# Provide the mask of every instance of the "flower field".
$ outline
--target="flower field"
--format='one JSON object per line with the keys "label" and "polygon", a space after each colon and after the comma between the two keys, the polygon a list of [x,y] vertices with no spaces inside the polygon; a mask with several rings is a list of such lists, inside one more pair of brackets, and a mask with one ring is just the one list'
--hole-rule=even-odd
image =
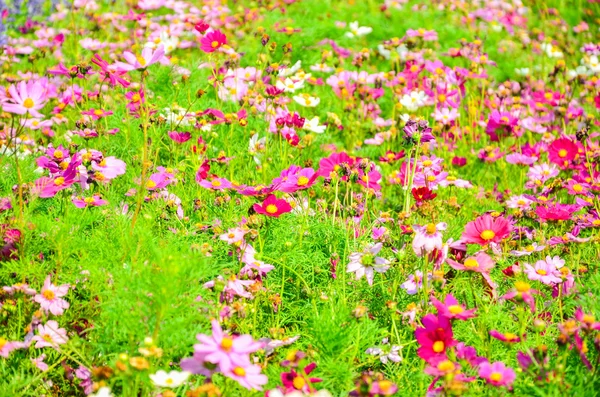
{"label": "flower field", "polygon": [[481,396],[596,396],[600,394],[600,118],[600,2],[596,0],[196,0],[28,0],[0,0],[0,396],[190,397]]}

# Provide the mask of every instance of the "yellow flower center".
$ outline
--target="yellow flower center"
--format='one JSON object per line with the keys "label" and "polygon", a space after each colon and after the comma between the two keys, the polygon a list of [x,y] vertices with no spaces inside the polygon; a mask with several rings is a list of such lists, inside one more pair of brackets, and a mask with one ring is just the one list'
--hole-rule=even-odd
{"label": "yellow flower center", "polygon": [[149,189],[155,188],[157,186],[156,182],[155,182],[152,180],[148,180],[146,184],[146,187]]}
{"label": "yellow flower center", "polygon": [[384,380],[379,382],[379,387],[381,391],[385,393],[389,391],[392,388],[393,384],[392,382],[387,380]]}
{"label": "yellow flower center", "polygon": [[436,233],[437,229],[436,230],[436,225],[432,223],[430,223],[426,226],[426,230],[427,234],[428,234],[432,235]]}
{"label": "yellow flower center", "polygon": [[558,156],[562,158],[566,157],[567,155],[567,151],[564,149],[560,149],[558,153]]}
{"label": "yellow flower center", "polygon": [[436,341],[436,343],[435,341],[432,348],[435,353],[440,353],[444,351],[445,350],[445,346],[443,341]]}
{"label": "yellow flower center", "polygon": [[528,283],[520,281],[516,281],[518,282],[515,282],[515,287],[517,291],[521,293],[528,292],[529,292],[530,288],[530,286]]}
{"label": "yellow flower center", "polygon": [[62,159],[64,155],[63,154],[61,151],[58,150],[53,153],[54,158],[58,159],[58,160]]}
{"label": "yellow flower center", "polygon": [[213,187],[217,187],[221,186],[222,183],[218,180],[213,180],[212,179],[211,184]]}
{"label": "yellow flower center", "polygon": [[35,104],[33,100],[30,98],[26,98],[23,102],[23,106],[28,109],[29,109],[33,108]]}
{"label": "yellow flower center", "polygon": [[266,212],[272,214],[276,213],[278,210],[277,206],[273,204],[269,204],[266,208]]}
{"label": "yellow flower center", "polygon": [[146,61],[142,56],[138,55],[136,58],[136,59],[138,62],[142,67],[146,66]]}
{"label": "yellow flower center", "polygon": [[103,111],[99,109],[95,109],[93,113],[97,116],[101,116],[105,113]]}
{"label": "yellow flower center", "polygon": [[136,93],[132,95],[131,101],[134,102],[138,102],[142,99],[141,98],[140,94]]}
{"label": "yellow flower center", "polygon": [[582,191],[583,189],[583,188],[580,184],[576,184],[572,186],[572,190],[578,193]]}
{"label": "yellow flower center", "polygon": [[463,312],[465,310],[459,305],[452,305],[448,307],[449,311],[453,314],[458,314]]}
{"label": "yellow flower center", "polygon": [[217,41],[212,41],[211,46],[213,48],[217,48],[219,46],[219,42]]}
{"label": "yellow flower center", "polygon": [[501,373],[495,372],[494,372],[490,375],[490,379],[495,382],[497,382],[501,381],[503,377]]}
{"label": "yellow flower center", "polygon": [[55,179],[54,183],[56,186],[60,186],[64,184],[65,180],[65,178],[63,177],[59,177]]}
{"label": "yellow flower center", "polygon": [[304,176],[302,176],[298,178],[297,185],[300,186],[304,186],[308,184],[309,180],[310,179]]}
{"label": "yellow flower center", "polygon": [[293,379],[293,385],[295,389],[300,390],[306,385],[306,382],[302,377],[298,376]]}
{"label": "yellow flower center", "polygon": [[428,175],[430,176],[426,176],[428,177],[426,178],[428,182],[432,182],[436,180],[436,177],[433,175]]}
{"label": "yellow flower center", "polygon": [[426,160],[422,162],[422,165],[426,167],[428,167],[432,165],[434,163],[430,160]]}
{"label": "yellow flower center", "polygon": [[1,337],[0,338],[0,351],[8,342],[5,338]]}
{"label": "yellow flower center", "polygon": [[246,372],[244,368],[240,367],[235,367],[233,371],[235,375],[242,377],[246,375]]}
{"label": "yellow flower center", "polygon": [[484,230],[480,235],[480,237],[484,240],[488,241],[493,239],[494,238],[496,234],[491,230]]}
{"label": "yellow flower center", "polygon": [[539,275],[543,275],[541,276],[547,275],[547,271],[543,269],[538,269],[537,271],[536,269],[536,273]]}
{"label": "yellow flower center", "polygon": [[478,262],[475,258],[467,258],[464,263],[464,266],[467,268],[477,268],[479,267],[479,263]]}
{"label": "yellow flower center", "polygon": [[530,246],[525,247],[525,250],[528,252],[533,252],[535,249],[536,248],[532,245],[528,245]]}
{"label": "yellow flower center", "polygon": [[585,323],[586,323],[590,324],[595,322],[595,317],[591,315],[587,314],[586,313],[583,317],[582,321]]}
{"label": "yellow flower center", "polygon": [[49,290],[46,290],[42,292],[43,297],[48,300],[53,300],[55,297],[55,293],[53,291]]}
{"label": "yellow flower center", "polygon": [[508,341],[512,341],[518,339],[518,336],[515,334],[511,333],[507,333],[503,335],[505,336],[505,337]]}
{"label": "yellow flower center", "polygon": [[232,339],[228,337],[224,337],[221,342],[221,344],[220,344],[222,349],[228,351],[232,348],[233,344],[233,340]]}
{"label": "yellow flower center", "polygon": [[443,360],[445,361],[441,361],[437,366],[437,369],[445,372],[452,371],[455,369],[455,365],[449,360]]}

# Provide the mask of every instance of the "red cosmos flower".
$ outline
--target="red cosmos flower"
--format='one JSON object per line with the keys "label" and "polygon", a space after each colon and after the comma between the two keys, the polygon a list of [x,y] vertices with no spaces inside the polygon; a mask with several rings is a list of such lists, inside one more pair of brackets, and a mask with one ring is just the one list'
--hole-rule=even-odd
{"label": "red cosmos flower", "polygon": [[552,143],[549,147],[548,152],[549,160],[553,163],[557,164],[561,167],[566,167],[570,161],[574,160],[578,153],[578,149],[577,145],[570,140],[566,138],[561,138],[552,142]]}
{"label": "red cosmos flower", "polygon": [[290,212],[292,209],[291,205],[283,199],[277,199],[275,195],[271,194],[264,200],[262,204],[254,204],[253,208],[257,213],[272,217],[278,217],[284,213]]}
{"label": "red cosmos flower", "polygon": [[201,40],[201,50],[207,53],[211,53],[217,50],[221,47],[227,43],[226,37],[220,30],[215,30],[205,35]]}
{"label": "red cosmos flower", "polygon": [[415,188],[411,189],[412,194],[416,201],[418,206],[419,205],[423,203],[423,202],[432,200],[437,197],[437,196],[438,195],[428,188],[424,186],[423,187]]}
{"label": "red cosmos flower", "polygon": [[449,347],[453,346],[457,343],[453,338],[453,333],[449,319],[442,315],[436,316],[432,314],[427,314],[422,320],[424,327],[420,327],[415,330],[415,336],[420,346],[417,350],[417,355],[426,361],[436,357],[445,356],[445,352]]}
{"label": "red cosmos flower", "polygon": [[498,243],[511,234],[513,227],[510,221],[502,216],[495,218],[488,214],[479,217],[475,220],[467,224],[461,238],[462,242],[483,245],[489,244],[490,242]]}
{"label": "red cosmos flower", "polygon": [[204,34],[210,27],[207,23],[203,21],[199,21],[199,22],[195,24],[194,29],[200,33],[200,34]]}

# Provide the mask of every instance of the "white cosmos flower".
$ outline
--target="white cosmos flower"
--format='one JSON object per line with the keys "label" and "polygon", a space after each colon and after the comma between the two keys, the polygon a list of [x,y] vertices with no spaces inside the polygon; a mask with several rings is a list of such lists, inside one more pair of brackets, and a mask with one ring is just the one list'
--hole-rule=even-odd
{"label": "white cosmos flower", "polygon": [[293,100],[300,105],[304,107],[316,107],[320,102],[320,98],[318,97],[314,97],[307,94],[301,94],[299,95],[293,96]]}
{"label": "white cosmos flower", "polygon": [[154,49],[158,47],[158,46],[162,44],[166,55],[178,48],[179,42],[179,38],[170,36],[166,30],[162,30],[158,38],[154,39],[154,41],[147,42],[144,46],[150,48]]}
{"label": "white cosmos flower", "polygon": [[530,73],[530,69],[525,67],[526,68],[515,68],[515,73],[520,76],[528,76]]}
{"label": "white cosmos flower", "polygon": [[586,59],[588,60],[583,62],[589,69],[593,74],[600,73],[600,62],[597,55],[593,55]]}
{"label": "white cosmos flower", "polygon": [[310,68],[312,71],[319,72],[329,73],[334,71],[335,69],[334,68],[329,66],[324,63],[319,63],[321,64],[317,64],[310,66]]}
{"label": "white cosmos flower", "polygon": [[190,375],[190,372],[182,371],[183,372],[173,370],[168,373],[164,370],[160,370],[154,374],[149,376],[152,381],[154,385],[161,387],[170,388],[175,388],[180,386],[187,380]]}
{"label": "white cosmos flower", "polygon": [[576,69],[567,71],[567,77],[570,79],[575,78],[580,76],[584,77],[590,74],[590,72],[586,66],[585,65],[581,65],[576,68]]}
{"label": "white cosmos flower", "polygon": [[413,91],[409,94],[405,94],[400,101],[401,105],[409,111],[415,111],[419,108],[425,105],[426,95],[424,91],[420,90],[421,91]]}
{"label": "white cosmos flower", "polygon": [[286,77],[285,81],[278,80],[276,84],[276,87],[281,90],[285,92],[295,92],[295,91],[304,87],[304,80],[296,81],[291,80],[293,79],[287,78]]}
{"label": "white cosmos flower", "polygon": [[89,397],[113,397],[113,394],[111,393],[111,389],[107,387],[100,387],[97,392],[93,394],[90,394]]}
{"label": "white cosmos flower", "polygon": [[346,37],[347,37],[351,38],[364,36],[371,33],[373,28],[369,27],[364,27],[359,26],[358,20],[353,22],[349,24],[350,28],[350,31],[345,33]]}
{"label": "white cosmos flower", "polygon": [[563,58],[563,53],[558,49],[560,48],[556,47],[549,43],[542,43],[540,47],[547,55],[548,57],[555,58]]}
{"label": "white cosmos flower", "polygon": [[325,131],[326,127],[325,125],[319,125],[319,117],[315,116],[315,117],[309,120],[305,120],[303,127],[303,129],[319,134],[323,133]]}
{"label": "white cosmos flower", "polygon": [[301,68],[302,62],[303,61],[299,60],[293,66],[283,69],[279,70],[278,76],[282,77],[288,77],[294,74]]}
{"label": "white cosmos flower", "polygon": [[379,44],[377,48],[380,55],[387,60],[389,60],[391,55],[391,51],[385,48],[386,47],[382,44]]}

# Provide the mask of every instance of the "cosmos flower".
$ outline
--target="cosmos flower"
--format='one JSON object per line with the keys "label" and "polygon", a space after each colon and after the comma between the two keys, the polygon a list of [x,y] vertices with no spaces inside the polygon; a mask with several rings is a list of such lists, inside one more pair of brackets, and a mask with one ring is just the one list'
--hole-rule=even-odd
{"label": "cosmos flower", "polygon": [[428,314],[422,318],[423,327],[415,329],[415,337],[420,347],[417,350],[417,355],[424,360],[429,362],[431,359],[446,356],[446,351],[457,343],[453,337],[453,333],[450,321],[447,317],[439,314],[436,316],[432,314]]}
{"label": "cosmos flower", "polygon": [[69,308],[69,303],[61,297],[66,296],[70,288],[69,284],[65,284],[58,286],[52,284],[50,274],[45,280],[44,284],[39,294],[35,295],[34,301],[40,304],[41,308],[46,312],[49,312],[55,315],[62,315],[65,309]]}
{"label": "cosmos flower", "polygon": [[475,317],[475,313],[476,309],[466,310],[464,305],[461,305],[452,294],[447,294],[443,303],[434,297],[430,297],[431,302],[438,312],[438,315],[441,315],[450,319],[457,319],[464,320]]}
{"label": "cosmos flower", "polygon": [[227,44],[227,39],[225,35],[219,30],[215,30],[208,33],[200,40],[201,46],[200,45],[201,50],[207,53],[212,53],[216,51],[220,48]]}
{"label": "cosmos flower", "polygon": [[499,216],[495,218],[488,214],[484,214],[473,221],[468,223],[467,224],[461,238],[462,241],[473,244],[486,245],[490,243],[498,243],[510,236],[513,227],[510,221],[502,216]]}
{"label": "cosmos flower", "polygon": [[370,27],[363,26],[359,26],[359,22],[357,21],[356,21],[349,23],[350,31],[345,33],[345,36],[349,38],[355,38],[364,36],[369,34],[374,30]]}
{"label": "cosmos flower", "polygon": [[479,367],[478,373],[481,378],[485,379],[487,383],[496,386],[511,386],[517,376],[512,368],[508,367],[502,362],[496,362],[492,364],[488,362],[482,362]]}
{"label": "cosmos flower", "polygon": [[152,382],[155,386],[166,388],[176,388],[182,385],[189,377],[191,373],[184,371],[179,371],[173,370],[168,373],[163,370],[159,370],[154,374],[150,374],[149,377]]}
{"label": "cosmos flower", "polygon": [[373,285],[374,271],[381,273],[383,273],[389,269],[390,261],[377,255],[384,245],[381,243],[375,243],[361,252],[356,252],[349,255],[349,262],[346,271],[354,273],[357,280],[365,276],[369,285]]}
{"label": "cosmos flower", "polygon": [[271,194],[260,204],[254,204],[253,208],[257,213],[272,217],[278,218],[282,214],[292,211],[292,207],[286,200],[282,199],[278,199],[275,195]]}
{"label": "cosmos flower", "polygon": [[5,112],[23,115],[27,114],[39,118],[45,117],[39,112],[45,105],[48,99],[46,89],[41,82],[33,80],[27,81],[29,82],[22,81],[15,85],[10,85],[8,88],[8,92],[10,96],[6,102],[2,104],[2,108]]}
{"label": "cosmos flower", "polygon": [[53,320],[49,320],[43,325],[39,325],[37,328],[38,334],[34,336],[31,340],[32,342],[36,342],[35,348],[52,347],[57,349],[59,345],[65,344],[68,341],[67,332],[64,328],[60,328],[57,322]]}

